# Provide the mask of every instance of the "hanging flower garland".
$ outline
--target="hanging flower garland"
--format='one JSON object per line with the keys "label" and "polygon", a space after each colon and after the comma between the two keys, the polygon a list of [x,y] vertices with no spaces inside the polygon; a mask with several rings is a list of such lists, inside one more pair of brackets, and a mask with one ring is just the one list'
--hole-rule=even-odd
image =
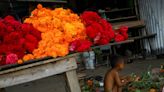
{"label": "hanging flower garland", "polygon": [[37,48],[39,40],[41,39],[40,34],[40,32],[35,29],[32,25],[28,24],[23,24],[18,21],[14,19],[15,18],[11,16],[7,16],[3,19],[0,19],[0,49],[0,65],[11,64],[13,64],[17,62],[17,60],[23,58],[23,56],[27,53],[32,53],[32,51],[36,48]]}

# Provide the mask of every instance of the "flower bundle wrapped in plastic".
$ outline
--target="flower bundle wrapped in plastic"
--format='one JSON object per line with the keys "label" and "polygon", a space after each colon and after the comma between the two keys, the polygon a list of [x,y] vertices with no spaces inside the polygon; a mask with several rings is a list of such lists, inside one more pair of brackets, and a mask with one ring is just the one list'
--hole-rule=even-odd
{"label": "flower bundle wrapped in plastic", "polygon": [[36,48],[37,48],[39,40],[41,39],[40,34],[41,36],[40,32],[35,29],[32,25],[28,24],[23,24],[18,21],[14,19],[15,18],[11,16],[7,16],[3,19],[0,19],[0,65],[11,64],[16,63],[18,59],[20,59],[27,53],[32,53],[32,51]]}
{"label": "flower bundle wrapped in plastic", "polygon": [[102,18],[95,12],[89,11],[85,11],[82,15],[81,13],[81,18],[83,21],[86,27],[86,32],[88,36],[94,43],[94,44],[101,45],[108,44],[113,38],[114,40],[115,35],[114,30],[113,32],[111,24],[106,21],[106,20]]}
{"label": "flower bundle wrapped in plastic", "polygon": [[[32,12],[31,16],[24,21],[25,23],[29,23],[31,24],[37,29],[41,32],[42,32],[41,36],[42,40],[39,43],[39,44],[38,48],[33,51],[33,54],[35,58],[40,58],[48,56],[58,57],[59,56],[64,56],[68,54],[69,52],[69,46],[72,41],[77,40],[85,40],[86,38],[85,26],[84,25],[81,21],[80,17],[76,14],[72,13],[70,9],[57,8],[53,10],[42,7],[42,6],[43,5],[39,4],[36,9]],[[27,59],[30,57],[26,56]],[[30,54],[29,56],[31,56]]]}

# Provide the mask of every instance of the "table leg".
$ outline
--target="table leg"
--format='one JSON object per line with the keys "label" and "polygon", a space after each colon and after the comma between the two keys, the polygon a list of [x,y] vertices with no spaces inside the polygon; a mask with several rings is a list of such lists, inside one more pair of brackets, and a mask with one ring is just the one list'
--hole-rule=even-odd
{"label": "table leg", "polygon": [[6,92],[4,88],[2,88],[1,87],[0,92]]}
{"label": "table leg", "polygon": [[80,86],[79,83],[76,72],[76,70],[70,70],[72,71],[67,71],[66,73],[67,81],[69,85],[70,89],[71,92],[81,92]]}

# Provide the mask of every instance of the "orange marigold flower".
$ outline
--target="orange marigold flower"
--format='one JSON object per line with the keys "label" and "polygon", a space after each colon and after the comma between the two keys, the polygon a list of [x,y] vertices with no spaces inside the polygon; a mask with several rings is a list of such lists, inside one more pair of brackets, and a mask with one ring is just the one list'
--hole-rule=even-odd
{"label": "orange marigold flower", "polygon": [[23,60],[20,59],[16,62],[19,64],[23,64]]}
{"label": "orange marigold flower", "polygon": [[[34,58],[40,58],[46,56],[50,56],[54,57],[63,56],[67,55],[69,52],[69,44],[73,41],[77,39],[86,39],[86,36],[85,27],[80,18],[77,14],[73,13],[70,9],[56,8],[53,10],[45,8],[44,8],[40,3],[34,11],[33,10],[30,17],[25,19],[24,23],[29,23],[33,25],[35,28],[41,32],[42,32],[41,36],[42,40],[39,43],[39,45],[37,49],[33,51],[33,54]],[[32,58],[28,55],[23,58],[26,60],[28,60]]]}

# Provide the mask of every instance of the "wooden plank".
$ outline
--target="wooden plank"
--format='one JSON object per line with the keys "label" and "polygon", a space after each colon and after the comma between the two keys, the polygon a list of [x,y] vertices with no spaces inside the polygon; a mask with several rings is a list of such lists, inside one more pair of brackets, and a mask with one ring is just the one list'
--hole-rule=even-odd
{"label": "wooden plank", "polygon": [[71,54],[67,56],[63,57],[56,58],[47,60],[41,61],[34,63],[22,66],[21,66],[14,68],[2,71],[0,71],[0,75],[3,74],[16,71],[28,68],[41,65],[50,63],[55,62],[59,62],[57,61],[63,60],[69,58],[74,57],[80,54],[78,53],[73,53],[75,54]]}
{"label": "wooden plank", "polygon": [[76,70],[70,70],[72,71],[67,71],[66,74],[68,83],[70,88],[70,92],[81,92],[80,85],[79,87],[79,82],[77,77]]}
{"label": "wooden plank", "polygon": [[122,26],[128,26],[130,28],[134,28],[141,27],[145,26],[145,24],[143,20],[138,20],[134,21],[129,21],[116,23],[112,23],[113,29],[118,29]]}
{"label": "wooden plank", "polygon": [[123,42],[118,42],[110,43],[106,45],[101,45],[92,47],[92,49],[95,49],[100,48],[104,46],[111,46],[124,44],[129,43],[131,43],[135,41],[131,39],[132,40],[121,41]]}
{"label": "wooden plank", "polygon": [[123,11],[130,10],[134,8],[121,8],[123,9],[118,9],[106,10],[99,12],[102,13],[110,13]]}
{"label": "wooden plank", "polygon": [[155,37],[157,35],[155,34],[149,34],[151,35],[140,36],[132,37],[128,39],[134,40],[138,40],[148,38]]}
{"label": "wooden plank", "polygon": [[15,0],[18,1],[24,1],[28,2],[26,1],[31,2],[48,2],[61,3],[65,4],[68,3],[67,0]]}
{"label": "wooden plank", "polygon": [[129,16],[127,17],[123,17],[112,19],[108,19],[109,22],[117,21],[121,20],[125,20],[130,19],[137,18],[137,16]]}
{"label": "wooden plank", "polygon": [[0,88],[3,88],[11,86],[20,84],[32,81],[43,78],[51,76],[58,74],[64,73],[64,72],[76,69],[77,67],[77,65],[74,57],[71,58],[62,60],[57,62],[53,62],[37,66],[21,70],[0,75]]}

